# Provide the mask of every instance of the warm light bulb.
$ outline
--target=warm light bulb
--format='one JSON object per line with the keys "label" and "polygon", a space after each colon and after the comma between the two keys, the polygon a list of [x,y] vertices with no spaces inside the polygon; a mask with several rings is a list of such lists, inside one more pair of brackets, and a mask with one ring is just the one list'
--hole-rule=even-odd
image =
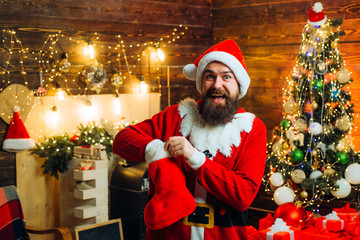
{"label": "warm light bulb", "polygon": [[89,46],[84,47],[84,55],[89,56],[91,60],[95,59],[95,50],[92,44],[91,40],[89,40],[88,45]]}
{"label": "warm light bulb", "polygon": [[160,61],[164,61],[165,57],[164,52],[159,48],[157,48],[157,56]]}
{"label": "warm light bulb", "polygon": [[65,72],[65,73],[69,72],[70,67],[71,65],[69,61],[68,60],[67,54],[64,52],[61,57],[61,60],[59,64],[59,69],[61,72]]}
{"label": "warm light bulb", "polygon": [[147,93],[148,91],[148,85],[144,82],[146,81],[141,81],[140,84],[140,92],[143,93]]}
{"label": "warm light bulb", "polygon": [[88,49],[90,59],[93,59],[91,60],[95,59],[95,51],[93,45],[89,44]]}
{"label": "warm light bulb", "polygon": [[55,107],[54,105],[51,110],[52,111],[47,111],[45,114],[45,119],[46,125],[52,129],[57,129],[59,124],[60,119],[60,115],[59,114],[53,107]]}
{"label": "warm light bulb", "polygon": [[61,101],[65,100],[65,96],[67,95],[65,91],[63,89],[59,88],[58,88],[56,92],[55,97],[60,101]]}

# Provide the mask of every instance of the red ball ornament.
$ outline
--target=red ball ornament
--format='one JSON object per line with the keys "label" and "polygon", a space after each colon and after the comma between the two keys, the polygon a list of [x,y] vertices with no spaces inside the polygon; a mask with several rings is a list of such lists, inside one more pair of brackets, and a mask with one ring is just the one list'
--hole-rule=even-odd
{"label": "red ball ornament", "polygon": [[278,207],[275,211],[274,216],[275,220],[277,218],[282,218],[286,223],[289,226],[300,228],[302,229],[306,227],[306,223],[307,215],[306,211],[301,207],[297,207],[294,203],[286,203],[279,206]]}

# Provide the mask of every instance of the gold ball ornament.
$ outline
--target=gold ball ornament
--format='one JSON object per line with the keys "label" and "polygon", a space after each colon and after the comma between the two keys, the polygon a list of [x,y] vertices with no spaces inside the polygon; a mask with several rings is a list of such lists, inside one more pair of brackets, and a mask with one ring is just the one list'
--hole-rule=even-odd
{"label": "gold ball ornament", "polygon": [[311,153],[312,156],[314,157],[318,155],[318,153],[316,149],[313,149]]}
{"label": "gold ball ornament", "polygon": [[285,154],[285,150],[283,148],[283,142],[284,141],[280,140],[278,141],[272,145],[272,150],[275,155],[280,156],[284,154]]}
{"label": "gold ball ornament", "polygon": [[290,146],[289,145],[287,142],[285,142],[282,144],[282,148],[285,150],[289,149]]}
{"label": "gold ball ornament", "polygon": [[335,49],[339,48],[338,47],[338,42],[335,42],[335,41],[331,43],[331,47]]}
{"label": "gold ball ornament", "polygon": [[306,117],[302,116],[298,118],[297,118],[294,123],[294,126],[295,130],[299,131],[300,132],[305,132],[305,131],[307,127],[307,122]]}
{"label": "gold ball ornament", "polygon": [[351,144],[348,138],[346,137],[342,139],[341,139],[336,146],[336,150],[338,151],[342,151],[349,152],[351,148]]}
{"label": "gold ball ornament", "polygon": [[311,108],[315,110],[316,108],[317,110],[318,106],[317,102],[312,102],[311,104]]}
{"label": "gold ball ornament", "polygon": [[351,78],[350,72],[344,67],[343,67],[336,73],[337,81],[339,81],[339,82],[344,84],[348,82]]}
{"label": "gold ball ornament", "polygon": [[285,102],[284,105],[284,111],[289,114],[293,113],[297,108],[297,106],[296,102],[292,100],[289,100]]}
{"label": "gold ball ornament", "polygon": [[336,171],[334,169],[330,168],[326,168],[323,173],[324,176],[325,174],[325,176],[334,174]]}
{"label": "gold ball ornament", "polygon": [[302,198],[307,198],[308,196],[308,192],[305,190],[303,190],[300,194]]}
{"label": "gold ball ornament", "polygon": [[333,127],[331,124],[326,124],[323,126],[323,130],[325,134],[330,133],[332,131]]}
{"label": "gold ball ornament", "polygon": [[335,124],[335,128],[336,127],[342,131],[347,131],[349,130],[351,126],[351,122],[347,116],[343,116],[338,118]]}
{"label": "gold ball ornament", "polygon": [[291,172],[291,179],[292,179],[294,183],[298,184],[302,183],[305,180],[306,176],[306,175],[304,171],[300,169],[295,169],[295,170]]}

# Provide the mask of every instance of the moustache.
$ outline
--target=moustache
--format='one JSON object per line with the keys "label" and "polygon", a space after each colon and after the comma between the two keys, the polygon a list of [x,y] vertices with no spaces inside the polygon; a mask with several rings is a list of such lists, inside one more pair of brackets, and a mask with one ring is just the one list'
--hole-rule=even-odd
{"label": "moustache", "polygon": [[223,97],[229,99],[230,97],[227,91],[220,89],[209,89],[206,93],[205,97],[210,97],[208,98],[217,97]]}

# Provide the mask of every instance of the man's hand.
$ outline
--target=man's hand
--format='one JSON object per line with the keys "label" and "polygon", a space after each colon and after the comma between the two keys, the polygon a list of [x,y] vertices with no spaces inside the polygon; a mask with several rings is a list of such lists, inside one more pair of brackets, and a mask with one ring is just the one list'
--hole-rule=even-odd
{"label": "man's hand", "polygon": [[191,144],[185,137],[177,136],[173,136],[168,139],[165,144],[165,150],[168,150],[173,157],[177,157],[181,156],[185,158],[185,160],[189,160],[192,156],[195,150],[195,149]]}

